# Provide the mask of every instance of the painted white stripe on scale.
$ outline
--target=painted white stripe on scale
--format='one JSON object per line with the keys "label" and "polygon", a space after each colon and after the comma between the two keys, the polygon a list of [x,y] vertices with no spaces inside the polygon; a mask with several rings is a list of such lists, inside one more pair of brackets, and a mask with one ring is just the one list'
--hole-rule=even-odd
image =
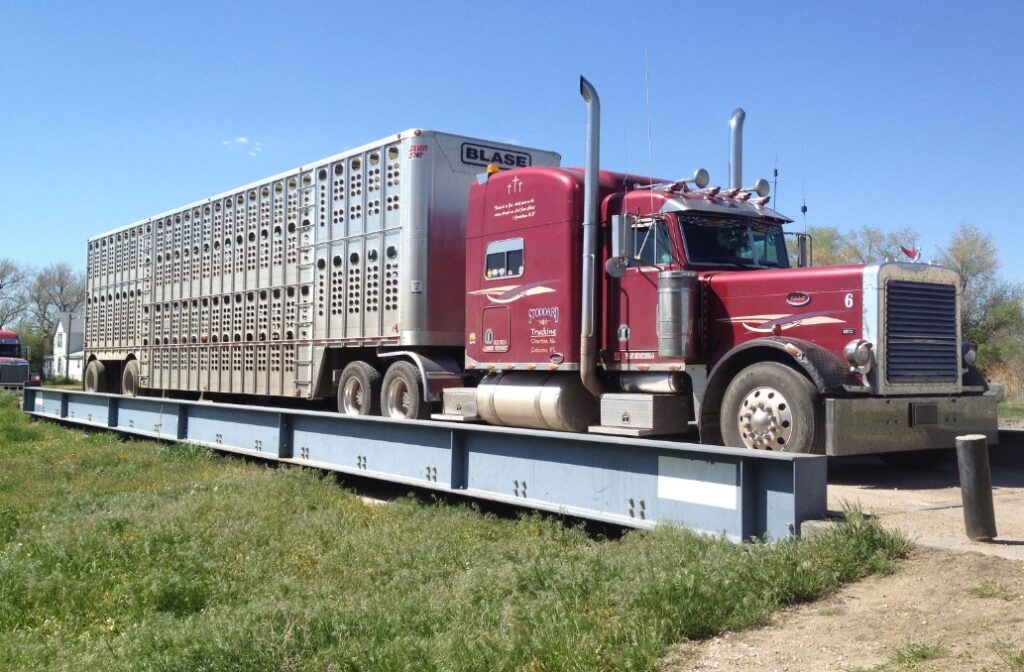
{"label": "painted white stripe on scale", "polygon": [[739,487],[732,483],[724,483],[686,478],[682,476],[688,460],[672,457],[658,456],[658,497],[678,501],[732,510],[738,509]]}

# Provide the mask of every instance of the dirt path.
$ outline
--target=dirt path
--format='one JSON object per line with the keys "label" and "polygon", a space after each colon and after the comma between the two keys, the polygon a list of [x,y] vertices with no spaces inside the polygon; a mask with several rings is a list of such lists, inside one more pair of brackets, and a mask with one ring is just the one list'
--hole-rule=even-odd
{"label": "dirt path", "polygon": [[[854,670],[1024,670],[1024,562],[969,553],[955,553],[933,549],[917,549],[890,577],[873,577],[847,587],[828,599],[782,612],[769,627],[724,635],[707,641],[681,646],[671,657],[664,668],[673,672],[715,670],[770,672],[778,670],[799,671]],[[919,660],[931,652],[934,659],[895,663],[900,651],[915,658],[907,643],[939,645],[915,650]]]}
{"label": "dirt path", "polygon": [[828,496],[830,509],[839,510],[852,503],[914,540],[918,546],[893,576],[871,578],[845,588],[828,599],[779,613],[770,626],[680,646],[664,667],[675,672],[722,670],[769,672],[777,670],[800,671],[1000,670],[1024,672],[1024,468],[1018,458],[1009,464],[993,464],[992,475],[998,537],[995,543],[983,544],[966,540],[956,464],[948,464],[936,469],[894,469],[875,457],[830,460]]}

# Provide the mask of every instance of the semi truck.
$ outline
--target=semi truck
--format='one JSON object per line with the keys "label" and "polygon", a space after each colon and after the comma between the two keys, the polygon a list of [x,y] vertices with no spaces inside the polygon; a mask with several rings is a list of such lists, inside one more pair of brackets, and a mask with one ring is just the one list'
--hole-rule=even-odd
{"label": "semi truck", "polygon": [[17,332],[0,329],[0,389],[17,392],[21,390],[29,380],[29,362],[22,357],[21,341]]}
{"label": "semi truck", "polygon": [[810,268],[811,240],[782,230],[792,221],[771,208],[766,180],[744,187],[742,173],[743,110],[733,113],[729,187],[712,186],[706,169],[678,180],[600,170],[600,103],[595,87],[581,77],[580,89],[587,113],[585,166],[563,169],[557,152],[421,129],[410,130],[122,227],[88,240],[85,390],[123,394],[244,395],[248,398],[336,399],[339,413],[413,419],[435,419],[620,436],[673,436],[697,429],[703,442],[746,448],[826,454],[891,453],[952,446],[956,435],[981,432],[996,441],[995,404],[974,364],[976,347],[960,338],[961,284],[955,271],[931,264],[891,262],[861,266]]}

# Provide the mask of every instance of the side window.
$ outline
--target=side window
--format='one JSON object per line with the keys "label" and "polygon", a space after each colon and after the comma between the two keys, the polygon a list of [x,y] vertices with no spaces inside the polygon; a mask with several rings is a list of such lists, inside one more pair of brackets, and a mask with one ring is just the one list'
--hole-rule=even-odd
{"label": "side window", "polygon": [[524,250],[522,238],[490,242],[486,247],[485,275],[486,279],[494,279],[523,276],[524,271]]}
{"label": "side window", "polygon": [[671,263],[672,259],[670,240],[667,223],[663,220],[654,221],[648,220],[640,220],[634,226],[634,250],[636,250],[636,261],[634,265],[647,266],[665,265]]}

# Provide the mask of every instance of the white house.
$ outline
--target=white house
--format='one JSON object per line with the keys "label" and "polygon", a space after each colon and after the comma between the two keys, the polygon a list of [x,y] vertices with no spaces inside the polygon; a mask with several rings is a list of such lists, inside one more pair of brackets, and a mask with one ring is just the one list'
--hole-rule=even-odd
{"label": "white house", "polygon": [[83,350],[84,320],[69,313],[61,313],[54,335],[53,346],[52,369],[51,375],[55,377],[65,377],[75,380],[82,380],[83,374]]}

